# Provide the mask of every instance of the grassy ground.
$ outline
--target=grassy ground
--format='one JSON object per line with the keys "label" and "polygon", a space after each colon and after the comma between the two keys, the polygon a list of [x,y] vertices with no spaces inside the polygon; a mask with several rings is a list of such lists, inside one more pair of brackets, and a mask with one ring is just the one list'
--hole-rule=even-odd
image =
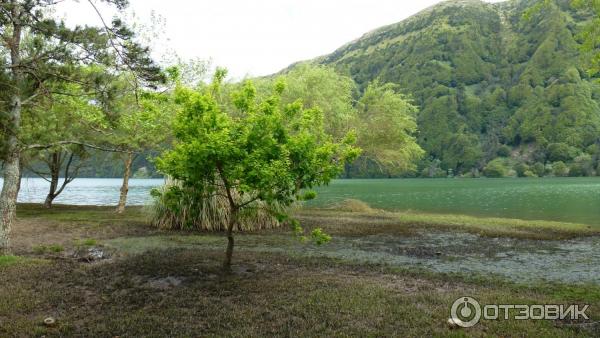
{"label": "grassy ground", "polygon": [[380,232],[389,233],[406,233],[425,228],[430,229],[461,231],[474,233],[484,236],[558,240],[583,236],[600,235],[600,227],[595,227],[585,224],[537,220],[527,220],[504,218],[477,217],[464,215],[436,214],[409,212],[392,212],[374,209],[363,202],[356,200],[347,200],[331,209],[299,209],[296,213],[298,217],[306,223],[321,223],[331,232],[346,235],[354,234],[361,235]]}
{"label": "grassy ground", "polygon": [[[222,274],[219,267],[224,250],[212,248],[214,244],[225,243],[223,237],[212,235],[194,236],[193,246],[182,233],[160,232],[149,228],[142,209],[130,208],[124,216],[115,216],[110,208],[69,207],[59,206],[51,212],[33,205],[19,206],[19,220],[14,229],[16,256],[0,256],[0,337],[60,336],[113,337],[216,336],[448,336],[516,336],[563,337],[600,335],[599,327],[558,321],[485,321],[470,329],[450,329],[446,323],[452,302],[458,297],[469,295],[485,303],[547,304],[589,303],[592,307],[588,311],[594,321],[600,320],[600,286],[548,284],[521,285],[487,277],[439,274],[413,269],[401,269],[378,265],[362,265],[355,262],[314,257],[301,257],[283,252],[264,252],[237,250],[234,254],[233,274]],[[479,232],[467,226],[478,222],[462,219],[468,225],[415,222],[402,218],[403,214],[380,213],[369,210],[359,212],[302,210],[296,213],[308,227],[320,226],[335,236],[357,236],[374,233],[410,234],[418,228],[462,229]],[[90,264],[70,258],[70,253],[80,247],[109,247],[117,249],[112,260]],[[287,244],[284,230],[248,235],[254,242]],[[48,316],[56,317],[57,325],[47,328],[41,322]],[[570,228],[566,231],[571,236],[588,233]],[[151,243],[171,243],[146,251]],[[548,229],[527,226],[532,233]],[[561,228],[556,238],[566,235]],[[521,229],[514,234],[522,236]]]}

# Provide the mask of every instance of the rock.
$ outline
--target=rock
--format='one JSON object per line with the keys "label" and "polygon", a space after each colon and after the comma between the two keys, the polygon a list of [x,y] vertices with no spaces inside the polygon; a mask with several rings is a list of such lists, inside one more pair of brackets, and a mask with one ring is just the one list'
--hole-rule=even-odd
{"label": "rock", "polygon": [[46,326],[50,327],[55,325],[56,323],[56,319],[52,317],[46,317],[43,322],[45,326]]}
{"label": "rock", "polygon": [[107,249],[100,247],[92,247],[88,248],[84,247],[83,248],[79,248],[74,251],[73,256],[81,261],[90,262],[98,261],[108,259],[111,257],[111,253]]}
{"label": "rock", "polygon": [[442,254],[442,252],[438,251],[436,252],[435,253],[436,256],[441,256]]}

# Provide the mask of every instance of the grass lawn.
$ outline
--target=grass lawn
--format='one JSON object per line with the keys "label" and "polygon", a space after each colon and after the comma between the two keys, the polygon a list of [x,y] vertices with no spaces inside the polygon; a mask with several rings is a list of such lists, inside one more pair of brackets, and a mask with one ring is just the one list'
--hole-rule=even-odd
{"label": "grass lawn", "polygon": [[[19,205],[19,220],[14,229],[15,256],[0,256],[0,337],[24,336],[147,337],[182,336],[446,336],[450,337],[487,336],[584,337],[600,335],[600,327],[564,321],[523,321],[509,320],[483,321],[470,329],[451,329],[446,323],[451,305],[458,297],[469,295],[487,304],[589,304],[592,322],[600,320],[600,286],[538,283],[534,285],[519,284],[488,276],[435,273],[415,268],[360,263],[348,260],[296,255],[285,250],[271,251],[250,250],[243,245],[234,252],[234,265],[232,274],[224,274],[219,270],[226,240],[219,235],[164,232],[150,228],[142,208],[131,208],[122,216],[116,216],[111,208],[58,206],[50,211],[31,205]],[[452,231],[462,230],[481,234],[554,239],[590,234],[592,230],[574,225],[527,223],[453,216],[384,213],[376,211],[300,210],[296,214],[308,228],[319,226],[334,236],[360,236],[375,233],[388,233],[400,236],[409,235],[418,229]],[[99,247],[114,250],[112,259],[94,263],[86,263],[73,259],[69,254],[81,247]],[[241,236],[241,241],[284,247],[290,242],[284,229]],[[43,319],[50,316],[57,318],[56,326],[43,326]]]}

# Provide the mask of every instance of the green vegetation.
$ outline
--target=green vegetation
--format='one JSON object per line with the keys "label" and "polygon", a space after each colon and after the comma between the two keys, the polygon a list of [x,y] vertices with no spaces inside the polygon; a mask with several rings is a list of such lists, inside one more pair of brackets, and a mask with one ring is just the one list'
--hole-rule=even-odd
{"label": "green vegetation", "polygon": [[47,263],[46,261],[38,259],[19,256],[9,255],[0,255],[0,269],[3,269],[14,266],[20,266],[33,267],[37,264]]}
{"label": "green vegetation", "polygon": [[[96,111],[110,117],[115,112],[111,106],[111,88],[116,76],[129,75],[137,86],[154,87],[165,80],[165,75],[150,57],[150,51],[135,40],[136,34],[121,20],[116,18],[108,23],[102,19],[103,27],[77,26],[72,28],[54,16],[54,2],[35,0],[31,1],[11,1],[2,4],[0,38],[0,83],[3,88],[0,103],[0,127],[2,131],[0,141],[0,157],[2,161],[3,187],[0,196],[0,253],[10,252],[10,235],[16,212],[16,204],[23,168],[32,152],[48,150],[50,154],[51,188],[48,195],[48,207],[55,196],[62,188],[57,187],[58,173],[62,172],[62,161],[56,159],[57,155],[64,152],[73,154],[72,147],[102,148],[92,140],[87,132],[80,133],[79,122],[90,125],[85,130],[94,130]],[[127,0],[106,0],[108,6],[121,10],[127,6]],[[72,158],[69,154],[66,164],[64,183],[68,183],[71,176],[68,171]],[[101,15],[94,3],[89,1],[91,8]],[[69,121],[76,118],[72,129]]]}
{"label": "green vegetation", "polygon": [[[550,239],[554,240],[584,236],[600,235],[600,228],[584,224],[538,220],[528,220],[505,218],[466,216],[468,215],[437,214],[409,211],[388,211],[373,209],[366,203],[356,200],[347,200],[331,208],[325,209],[316,209],[300,210],[296,212],[300,219],[315,217],[323,219],[350,218],[363,219],[374,218],[378,223],[385,219],[384,225],[393,225],[394,230],[408,233],[418,228],[451,230],[475,233],[481,236],[496,237],[528,238],[533,239]],[[352,230],[329,225],[325,229],[337,235],[358,234],[377,232],[377,227],[371,222],[364,220],[364,224],[352,224]],[[390,231],[383,226],[383,232]]]}
{"label": "green vegetation", "polygon": [[11,265],[16,264],[22,260],[22,258],[20,257],[9,255],[4,255],[0,256],[0,267],[10,266]]}
{"label": "green vegetation", "polygon": [[589,225],[572,223],[545,221],[533,221],[505,218],[483,218],[470,216],[456,215],[443,215],[416,213],[405,212],[396,214],[401,222],[407,224],[422,224],[473,232],[480,235],[493,237],[502,236],[541,239],[560,239],[580,236],[595,235],[600,235],[600,229]]}
{"label": "green vegetation", "polygon": [[[475,0],[447,0],[402,22],[375,30],[326,56],[293,65],[274,76],[228,83],[225,69],[215,69],[212,82],[205,82],[207,62],[181,60],[158,66],[142,38],[121,19],[105,20],[97,3],[123,11],[128,0],[84,1],[100,18],[101,27],[69,26],[55,15],[54,6],[63,1],[13,0],[0,3],[0,159],[3,178],[0,206],[0,336],[414,336],[595,336],[600,318],[600,254],[599,179],[572,177],[600,175],[600,4],[598,0],[512,0],[494,4]],[[468,295],[491,304],[590,304],[590,321],[510,320],[484,321],[469,330],[448,327],[449,308],[455,299]],[[53,206],[53,200],[85,169],[105,174],[105,158],[123,179],[118,208]],[[168,177],[168,184],[151,192],[155,203],[147,208],[126,208],[130,177],[156,176],[156,170]],[[19,205],[17,219],[17,201],[24,172],[36,174],[51,183],[44,206]],[[341,177],[488,177],[480,180],[373,180],[335,180]],[[232,264],[234,242],[239,253]]]}
{"label": "green vegetation", "polygon": [[[175,101],[182,107],[174,122],[174,133],[176,140],[172,150],[165,152],[158,160],[159,169],[182,185],[173,185],[163,194],[170,194],[175,202],[165,206],[178,216],[174,221],[180,224],[182,216],[176,214],[181,211],[179,200],[190,201],[185,209],[195,220],[202,221],[204,213],[209,212],[204,201],[219,193],[226,197],[225,213],[228,242],[224,268],[229,269],[234,245],[234,231],[243,220],[239,216],[257,209],[275,206],[274,217],[281,221],[287,220],[284,208],[299,200],[305,200],[315,197],[307,190],[326,184],[339,175],[345,164],[352,161],[360,153],[360,149],[354,147],[355,136],[349,132],[339,142],[326,133],[323,124],[323,113],[318,108],[303,109],[299,100],[280,109],[279,100],[285,88],[284,82],[278,82],[272,95],[263,101],[256,100],[256,90],[251,82],[245,82],[239,91],[233,92],[231,96],[235,110],[226,112],[219,107],[218,98],[226,71],[219,69],[212,82],[203,92],[181,87],[176,88]],[[318,229],[314,229],[311,234],[319,244],[329,238]],[[296,220],[289,221],[298,233],[303,232]],[[190,195],[191,199],[182,195]]]}
{"label": "green vegetation", "polygon": [[75,240],[74,242],[75,246],[94,246],[98,244],[98,242],[97,240],[92,238],[88,238],[88,239],[79,240]]}
{"label": "green vegetation", "polygon": [[56,244],[52,244],[50,245],[40,245],[33,247],[33,252],[37,254],[52,253],[59,253],[64,251],[64,247],[62,245]]}
{"label": "green vegetation", "polygon": [[264,96],[270,94],[269,90],[273,90],[278,81],[285,81],[288,87],[281,95],[282,105],[290,104],[300,100],[304,108],[311,109],[315,108],[323,111],[325,132],[340,139],[351,129],[357,133],[357,144],[362,150],[361,156],[355,163],[346,165],[345,177],[368,176],[395,176],[412,172],[416,169],[416,162],[423,157],[423,151],[416,142],[417,127],[416,120],[418,109],[406,95],[402,94],[402,88],[396,85],[375,80],[369,83],[360,96],[355,83],[350,77],[337,74],[333,68],[315,65],[301,64],[273,78],[257,80],[258,94]]}
{"label": "green vegetation", "polygon": [[[324,57],[311,61],[331,66],[353,78],[363,91],[373,79],[396,84],[414,99],[420,110],[418,115],[419,145],[428,153],[417,172],[439,177],[438,170],[426,170],[438,159],[440,171],[452,170],[454,174],[473,175],[473,171],[482,171],[496,156],[511,157],[513,161],[531,166],[537,163],[543,164],[562,161],[568,166],[580,155],[589,157],[589,170],[574,170],[572,176],[593,176],[599,163],[600,107],[598,101],[600,94],[599,72],[588,70],[587,53],[580,48],[594,51],[598,47],[596,30],[598,19],[592,9],[599,10],[596,1],[578,1],[579,6],[571,6],[568,1],[545,1],[547,5],[535,12],[529,10],[536,1],[515,0],[492,4],[478,1],[446,1],[402,22],[378,29]],[[495,161],[489,174],[495,176],[508,174]]]}

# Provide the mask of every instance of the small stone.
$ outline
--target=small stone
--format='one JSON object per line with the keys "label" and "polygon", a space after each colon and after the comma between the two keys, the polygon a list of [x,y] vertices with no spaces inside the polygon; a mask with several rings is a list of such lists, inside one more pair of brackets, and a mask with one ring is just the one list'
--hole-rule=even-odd
{"label": "small stone", "polygon": [[43,320],[45,326],[49,326],[50,327],[55,325],[56,323],[56,319],[52,317],[48,317]]}
{"label": "small stone", "polygon": [[438,251],[436,252],[435,253],[436,256],[441,256],[442,254],[442,252]]}

